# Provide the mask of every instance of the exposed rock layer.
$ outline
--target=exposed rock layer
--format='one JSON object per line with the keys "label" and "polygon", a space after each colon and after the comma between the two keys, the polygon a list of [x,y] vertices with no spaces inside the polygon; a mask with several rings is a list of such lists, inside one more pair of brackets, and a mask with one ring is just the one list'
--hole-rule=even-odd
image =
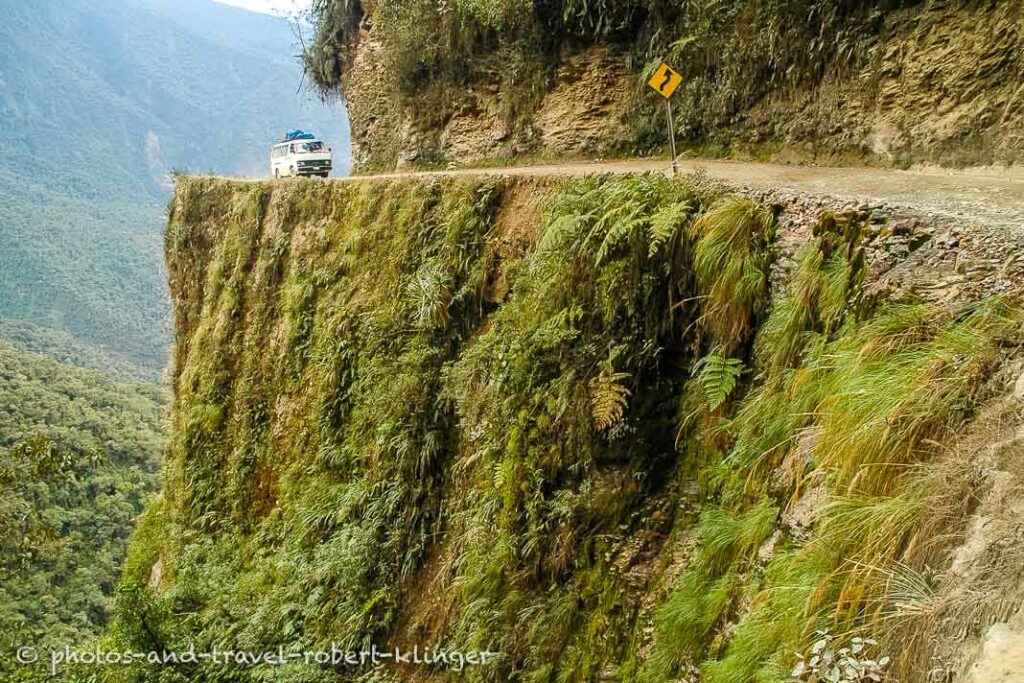
{"label": "exposed rock layer", "polygon": [[[814,81],[772,89],[753,100],[725,107],[683,87],[675,110],[682,140],[704,152],[749,154],[781,160],[899,164],[931,162],[957,166],[1019,163],[1024,153],[1024,49],[1021,2],[1002,3],[934,3],[885,13],[882,29],[871,40],[864,59],[853,69],[829,63]],[[370,11],[347,56],[343,90],[350,112],[356,169],[367,170],[414,164],[469,164],[528,155],[555,157],[643,153],[659,138],[664,143],[662,100],[643,86],[637,61],[625,43],[603,43],[590,47],[564,47],[539,97],[528,98],[506,85],[508,65],[497,55],[481,55],[463,84],[456,86],[425,85],[423,92],[403,93],[383,76],[380,34],[392,29],[375,21]],[[730,64],[723,55],[723,70],[749,68]],[[764,79],[764,74],[750,73],[749,80]],[[686,75],[686,63],[674,65]]]}

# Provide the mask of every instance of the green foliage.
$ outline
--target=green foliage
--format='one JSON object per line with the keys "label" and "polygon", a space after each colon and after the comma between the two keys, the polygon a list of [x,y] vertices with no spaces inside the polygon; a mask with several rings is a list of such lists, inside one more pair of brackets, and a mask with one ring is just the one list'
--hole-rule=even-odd
{"label": "green foliage", "polygon": [[832,335],[849,312],[858,313],[863,306],[861,290],[865,274],[863,248],[861,244],[861,226],[853,216],[826,213],[815,226],[812,239],[797,255],[798,264],[788,287],[787,296],[777,303],[759,336],[759,360],[765,367],[777,373],[797,360],[801,351],[815,335]]}
{"label": "green foliage", "polygon": [[64,366],[44,356],[21,352],[0,340],[0,604],[0,650],[0,675],[6,680],[28,680],[37,673],[16,665],[9,655],[17,646],[32,645],[44,653],[49,647],[84,646],[103,632],[109,620],[115,583],[119,575],[133,522],[156,487],[159,457],[163,442],[160,432],[164,393],[155,385],[117,383],[96,372]]}
{"label": "green foliage", "polygon": [[743,370],[743,364],[741,360],[733,358],[727,358],[711,353],[701,358],[695,366],[693,370],[696,379],[702,387],[706,397],[708,409],[714,411],[725,402],[733,391]]}
{"label": "green foliage", "polygon": [[757,320],[768,299],[768,262],[767,245],[774,236],[775,218],[770,209],[749,198],[738,196],[729,196],[720,200],[706,213],[693,223],[692,230],[695,237],[694,269],[701,294],[706,299],[701,323],[722,353],[733,353],[750,338]]}
{"label": "green foliage", "polygon": [[666,60],[686,69],[687,77],[680,95],[678,125],[691,135],[707,134],[730,123],[735,115],[773,90],[816,82],[831,68],[841,72],[864,65],[883,25],[883,14],[913,2],[825,2],[818,0],[732,0],[710,3],[682,3],[671,8],[655,7],[648,21],[650,41],[642,58],[647,72]]}
{"label": "green foliage", "polygon": [[[810,339],[799,363],[792,369],[771,360],[729,424],[734,446],[710,478],[715,492],[734,509],[746,510],[751,496],[772,496],[786,512],[809,487],[817,487],[830,502],[819,504],[812,529],[780,527],[762,578],[754,581],[752,603],[728,642],[708,653],[718,613],[706,604],[715,594],[708,582],[725,571],[750,571],[750,545],[731,547],[736,534],[729,515],[702,516],[694,557],[660,610],[659,632],[651,670],[671,675],[699,662],[703,681],[778,680],[793,665],[791,653],[803,649],[810,634],[827,622],[847,627],[876,628],[886,608],[885,576],[903,566],[920,567],[939,561],[943,541],[965,518],[973,477],[940,449],[966,417],[988,369],[998,358],[999,341],[1020,333],[1021,311],[996,300],[956,313],[914,304],[887,304],[859,324],[853,324],[853,313],[831,332],[803,330]],[[805,296],[807,271],[800,268],[790,296]],[[793,310],[783,301],[771,314],[790,317]],[[730,582],[732,601],[749,590]],[[706,608],[713,618],[691,621],[691,615]],[[761,332],[775,336],[780,328],[769,320]],[[751,539],[763,539],[765,529]]]}
{"label": "green foliage", "polygon": [[[875,630],[890,607],[889,577],[934,566],[965,514],[975,482],[943,446],[970,417],[1002,346],[1023,329],[1020,309],[1002,300],[956,310],[906,301],[875,304],[864,297],[859,223],[851,216],[823,215],[784,290],[772,297],[768,267],[776,215],[748,198],[720,195],[696,177],[678,181],[652,176],[571,178],[551,187],[534,236],[509,213],[510,179],[455,178],[338,184],[233,182],[180,177],[165,242],[176,313],[175,394],[163,498],[142,517],[129,555],[112,637],[119,648],[229,645],[248,650],[303,650],[416,642],[502,652],[497,663],[459,675],[469,681],[675,680],[698,672],[708,682],[784,680],[816,631]],[[200,665],[189,680],[329,680],[336,672],[297,666],[230,671]],[[127,680],[152,682],[170,674],[140,666]],[[163,580],[149,585],[157,564]]]}
{"label": "green foliage", "polygon": [[160,451],[161,406],[166,402],[166,394],[160,386],[148,383],[119,383],[93,371],[62,365],[40,354],[24,353],[0,339],[0,446],[11,446],[20,441],[42,434],[62,445],[69,445],[81,450],[105,454],[117,460],[139,462]]}
{"label": "green foliage", "polygon": [[592,394],[590,402],[592,415],[597,428],[602,431],[606,430],[621,420],[627,406],[628,398],[631,392],[621,383],[630,377],[629,373],[615,372],[613,367],[609,361],[604,361],[601,365],[601,373],[591,380],[590,387]]}
{"label": "green foliage", "polygon": [[[462,459],[469,494],[454,510],[446,570],[462,607],[454,632],[462,643],[495,647],[508,655],[499,669],[483,674],[488,681],[510,676],[518,661],[526,662],[528,680],[589,680],[620,652],[636,602],[624,599],[622,580],[599,559],[621,552],[625,529],[645,491],[662,485],[659,474],[673,448],[664,430],[679,382],[655,378],[679,376],[688,347],[682,318],[671,311],[690,289],[688,221],[709,199],[696,186],[652,177],[573,180],[552,196],[538,248],[524,259],[512,298],[490,317],[488,327],[451,368],[449,380],[469,456]],[[523,611],[530,614],[529,638],[518,637]],[[592,580],[601,588],[599,593],[584,591],[579,582]],[[643,393],[644,401],[626,400]]]}
{"label": "green foliage", "polygon": [[[1019,335],[1023,322],[1020,310],[996,299],[958,312],[911,303],[888,303],[874,310],[861,294],[864,271],[859,225],[853,217],[824,214],[800,254],[785,295],[775,302],[754,343],[754,380],[730,419],[702,423],[729,444],[720,460],[713,449],[699,477],[705,482],[706,493],[725,507],[704,512],[694,534],[696,546],[656,615],[657,636],[652,654],[640,671],[642,680],[662,680],[699,669],[702,681],[784,680],[794,663],[792,653],[808,648],[810,635],[827,624],[872,631],[882,628],[881,616],[891,609],[884,586],[891,574],[938,564],[950,533],[963,523],[975,478],[939,444],[947,443],[968,414],[1004,340]],[[781,510],[783,522],[755,556],[751,554],[776,526],[774,512],[746,544],[734,545],[739,521],[759,509]],[[820,496],[812,518],[793,523],[787,518],[805,496]],[[694,365],[693,375],[703,388],[703,370],[725,361],[712,355]],[[727,633],[726,622],[737,622]]]}
{"label": "green foliage", "polygon": [[[166,517],[138,537],[128,565],[138,567],[125,588],[127,618],[115,629],[122,642],[141,643],[147,636],[142,624],[160,622],[161,639],[174,646],[191,639],[200,647],[222,642],[226,632],[248,648],[360,646],[392,628],[397,616],[398,586],[419,568],[435,536],[455,418],[439,387],[442,370],[478,326],[489,276],[483,245],[492,226],[498,187],[471,183],[332,185],[302,181],[269,188],[182,179],[166,238],[173,287],[184,293],[175,318],[179,336],[173,433],[165,475]],[[149,592],[144,575],[156,558],[165,558],[170,589],[156,597]],[[218,245],[211,259],[199,256],[210,244]],[[236,552],[251,553],[252,562],[238,563]],[[268,354],[263,334],[272,334],[274,350]]]}
{"label": "green foliage", "polygon": [[0,230],[0,317],[29,321],[40,327],[63,330],[114,355],[123,355],[136,365],[145,366],[151,375],[159,372],[166,360],[166,345],[162,331],[168,311],[161,293],[163,287],[156,231],[160,216],[154,201],[110,196],[101,198],[48,188],[0,168],[0,216],[4,216]]}
{"label": "green foliage", "polygon": [[[680,63],[693,63],[696,75],[721,73],[737,80],[727,84],[736,96],[749,94],[756,85],[738,80],[738,76],[750,76],[753,69],[773,80],[765,85],[797,82],[820,75],[832,59],[854,64],[876,29],[878,3],[866,6],[840,6],[807,0],[803,2],[750,2],[746,0],[712,3],[686,3],[670,6],[646,0],[611,2],[607,0],[562,0],[552,3],[523,0],[460,0],[439,5],[412,0],[392,0],[373,10],[403,22],[389,31],[400,35],[400,29],[416,20],[431,26],[447,24],[466,35],[475,30],[479,39],[461,44],[471,52],[463,60],[491,47],[485,29],[504,29],[501,37],[507,40],[517,26],[550,31],[548,40],[558,45],[574,39],[591,41],[606,38],[627,44],[634,41],[638,55],[666,54]],[[365,8],[353,0],[316,0],[311,12],[318,25],[318,50],[335,51],[352,41]],[[336,85],[342,72],[321,68],[311,71],[324,86]],[[440,45],[422,46],[416,54],[421,60],[431,51],[455,46],[439,41]],[[799,30],[786,34],[783,27],[799,24]],[[800,54],[796,47],[810,48],[806,54]],[[740,83],[749,91],[737,91]],[[710,40],[722,40],[716,47]]]}
{"label": "green foliage", "polygon": [[159,378],[159,372],[135,364],[119,354],[110,353],[93,346],[82,343],[67,333],[35,325],[22,321],[0,318],[0,337],[20,351],[45,355],[64,365],[96,371],[121,382],[144,380],[156,382]]}
{"label": "green foliage", "polygon": [[[349,646],[383,641],[415,598],[403,592],[432,559],[457,615],[438,637],[463,646],[501,648],[504,663],[473,675],[502,678],[514,667],[526,667],[537,679],[557,669],[582,679],[624,652],[624,634],[639,605],[622,603],[627,584],[603,557],[621,550],[644,493],[667,485],[661,473],[672,456],[671,422],[694,331],[679,310],[692,295],[690,220],[715,198],[703,184],[648,177],[574,179],[552,194],[539,244],[522,259],[498,260],[494,251],[502,186],[474,181],[260,185],[180,178],[166,239],[172,288],[177,294],[176,394],[162,514],[146,514],[129,559],[119,643],[141,645],[147,622],[169,644],[222,642],[225,632],[247,647],[312,647],[333,642]],[[146,569],[162,558],[167,588],[153,593]],[[503,279],[513,286],[506,301],[489,301],[490,283]],[[533,605],[524,639],[521,610]],[[445,548],[437,546],[440,529],[448,529]]]}
{"label": "green foliage", "polygon": [[702,513],[694,532],[697,543],[694,556],[690,558],[687,569],[677,578],[671,591],[657,610],[655,617],[658,639],[641,675],[643,680],[662,680],[687,669],[688,664],[697,663],[707,650],[712,632],[734,614],[738,597],[747,581],[758,580],[750,575],[759,548],[772,533],[779,509],[763,498],[745,513],[737,514],[721,508],[709,508]]}

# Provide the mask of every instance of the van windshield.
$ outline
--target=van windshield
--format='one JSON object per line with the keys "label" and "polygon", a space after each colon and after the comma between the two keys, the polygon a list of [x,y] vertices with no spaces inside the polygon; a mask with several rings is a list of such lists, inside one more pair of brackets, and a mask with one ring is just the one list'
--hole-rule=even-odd
{"label": "van windshield", "polygon": [[311,153],[322,152],[324,149],[324,144],[320,141],[309,141],[311,142],[306,142],[296,145],[297,151],[299,153]]}

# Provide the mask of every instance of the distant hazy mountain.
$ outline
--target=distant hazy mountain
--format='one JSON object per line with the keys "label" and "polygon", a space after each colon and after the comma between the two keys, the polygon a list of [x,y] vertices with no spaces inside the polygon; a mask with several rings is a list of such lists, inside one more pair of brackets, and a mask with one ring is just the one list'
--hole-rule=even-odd
{"label": "distant hazy mountain", "polygon": [[170,169],[240,175],[266,175],[268,144],[291,126],[313,129],[332,142],[340,158],[348,148],[345,118],[340,106],[324,106],[305,90],[296,54],[298,41],[288,21],[203,0],[0,0],[4,21],[0,23],[0,315],[59,329],[151,368],[161,367],[165,359],[168,307],[161,264],[160,231]]}

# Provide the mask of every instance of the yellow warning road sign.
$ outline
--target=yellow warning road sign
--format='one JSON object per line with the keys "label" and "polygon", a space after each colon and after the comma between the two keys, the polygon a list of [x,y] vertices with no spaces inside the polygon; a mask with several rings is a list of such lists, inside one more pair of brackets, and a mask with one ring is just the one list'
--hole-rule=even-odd
{"label": "yellow warning road sign", "polygon": [[648,83],[650,87],[658,92],[667,99],[671,97],[683,80],[683,76],[673,69],[667,64],[662,64]]}

